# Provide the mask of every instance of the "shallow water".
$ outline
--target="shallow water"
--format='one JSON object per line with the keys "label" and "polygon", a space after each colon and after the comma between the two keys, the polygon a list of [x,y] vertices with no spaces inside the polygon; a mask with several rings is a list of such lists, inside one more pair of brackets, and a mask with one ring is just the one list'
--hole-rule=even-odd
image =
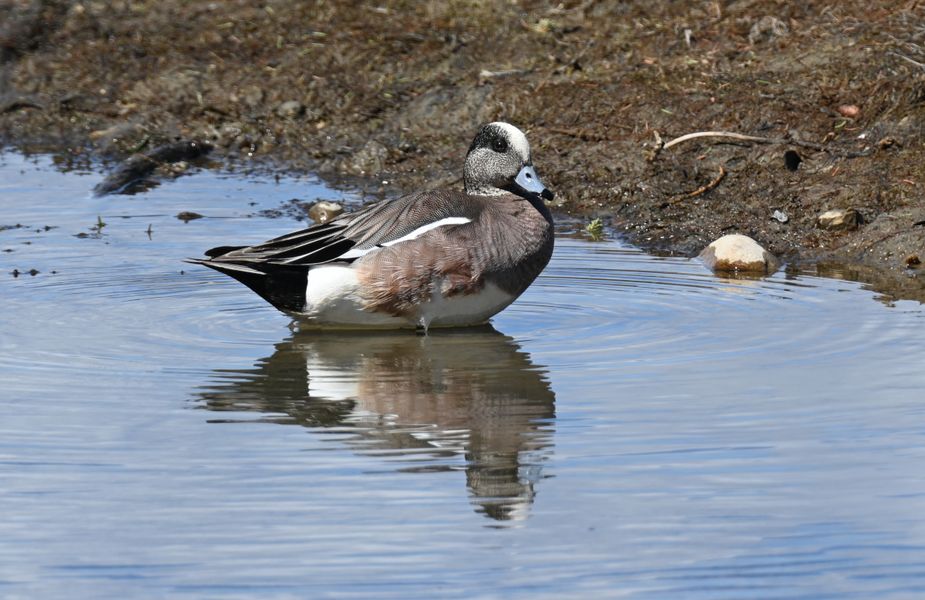
{"label": "shallow water", "polygon": [[[288,320],[231,279],[180,261],[214,245],[259,241],[300,226],[290,219],[250,216],[296,197],[356,200],[307,179],[257,179],[201,172],[135,196],[89,197],[98,173],[56,170],[48,158],[0,154],[0,226],[21,224],[0,234],[0,598],[606,597],[667,598],[915,598],[925,596],[925,354],[923,306],[908,301],[886,306],[856,283],[780,273],[764,281],[722,281],[686,259],[655,258],[611,240],[596,243],[561,235],[550,267],[522,298],[484,329],[428,335],[297,333]],[[173,217],[183,209],[207,215],[187,224]]]}

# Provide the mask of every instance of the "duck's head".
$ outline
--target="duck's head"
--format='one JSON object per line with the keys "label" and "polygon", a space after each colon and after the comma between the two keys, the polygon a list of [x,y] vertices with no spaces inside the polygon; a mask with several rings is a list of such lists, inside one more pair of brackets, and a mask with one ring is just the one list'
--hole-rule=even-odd
{"label": "duck's head", "polygon": [[503,122],[494,122],[483,126],[476,135],[468,151],[464,169],[464,184],[467,193],[478,195],[498,195],[509,192],[528,199],[539,197],[550,201],[555,196],[540,180],[533,167],[530,146],[524,133],[513,125]]}

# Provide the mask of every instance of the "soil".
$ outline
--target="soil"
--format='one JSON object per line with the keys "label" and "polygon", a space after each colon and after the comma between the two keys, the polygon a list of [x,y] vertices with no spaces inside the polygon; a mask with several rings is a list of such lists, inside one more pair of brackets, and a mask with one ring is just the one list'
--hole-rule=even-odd
{"label": "soil", "polygon": [[[478,0],[369,3],[229,0],[225,2],[0,0],[0,143],[23,150],[58,152],[64,164],[86,157],[116,160],[178,140],[195,140],[214,146],[212,155],[235,169],[249,164],[317,173],[335,183],[361,184],[370,194],[385,196],[437,185],[460,185],[460,168],[471,137],[482,122],[508,120],[528,132],[539,174],[557,194],[557,211],[586,219],[598,217],[645,250],[695,255],[713,239],[732,231],[749,235],[786,262],[869,281],[896,297],[923,297],[918,272],[925,247],[925,7],[918,1],[769,1],[631,2]],[[683,134],[720,130],[764,138],[761,142],[702,136],[663,149],[660,145]],[[821,229],[817,217],[831,209],[855,210],[846,226]]]}

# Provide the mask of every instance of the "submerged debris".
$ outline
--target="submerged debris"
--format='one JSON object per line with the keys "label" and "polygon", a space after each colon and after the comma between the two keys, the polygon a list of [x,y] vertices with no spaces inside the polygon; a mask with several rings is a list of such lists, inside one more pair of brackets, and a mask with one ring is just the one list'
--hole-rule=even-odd
{"label": "submerged debris", "polygon": [[147,154],[137,154],[130,157],[112,173],[101,182],[94,187],[94,193],[99,196],[114,193],[133,193],[135,187],[143,183],[144,179],[153,173],[157,168],[196,159],[208,153],[213,148],[210,144],[201,141],[192,140],[178,142],[158,147]]}

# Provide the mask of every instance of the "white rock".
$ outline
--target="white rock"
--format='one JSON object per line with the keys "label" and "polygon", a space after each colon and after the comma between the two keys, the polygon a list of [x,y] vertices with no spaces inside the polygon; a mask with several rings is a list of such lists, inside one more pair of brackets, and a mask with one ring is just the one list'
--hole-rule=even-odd
{"label": "white rock", "polygon": [[305,113],[305,108],[303,104],[295,100],[291,100],[282,103],[277,107],[276,112],[278,116],[285,118],[294,118],[300,116]]}
{"label": "white rock", "polygon": [[730,234],[717,239],[701,252],[699,257],[707,267],[716,272],[723,272],[769,274],[775,271],[779,264],[776,258],[754,240],[747,236],[739,234]]}
{"label": "white rock", "polygon": [[817,218],[817,224],[820,228],[830,230],[847,230],[856,229],[862,221],[860,213],[854,209],[833,209],[820,214]]}
{"label": "white rock", "polygon": [[344,212],[343,206],[337,203],[328,201],[319,201],[310,208],[308,213],[311,218],[318,223],[325,223]]}

